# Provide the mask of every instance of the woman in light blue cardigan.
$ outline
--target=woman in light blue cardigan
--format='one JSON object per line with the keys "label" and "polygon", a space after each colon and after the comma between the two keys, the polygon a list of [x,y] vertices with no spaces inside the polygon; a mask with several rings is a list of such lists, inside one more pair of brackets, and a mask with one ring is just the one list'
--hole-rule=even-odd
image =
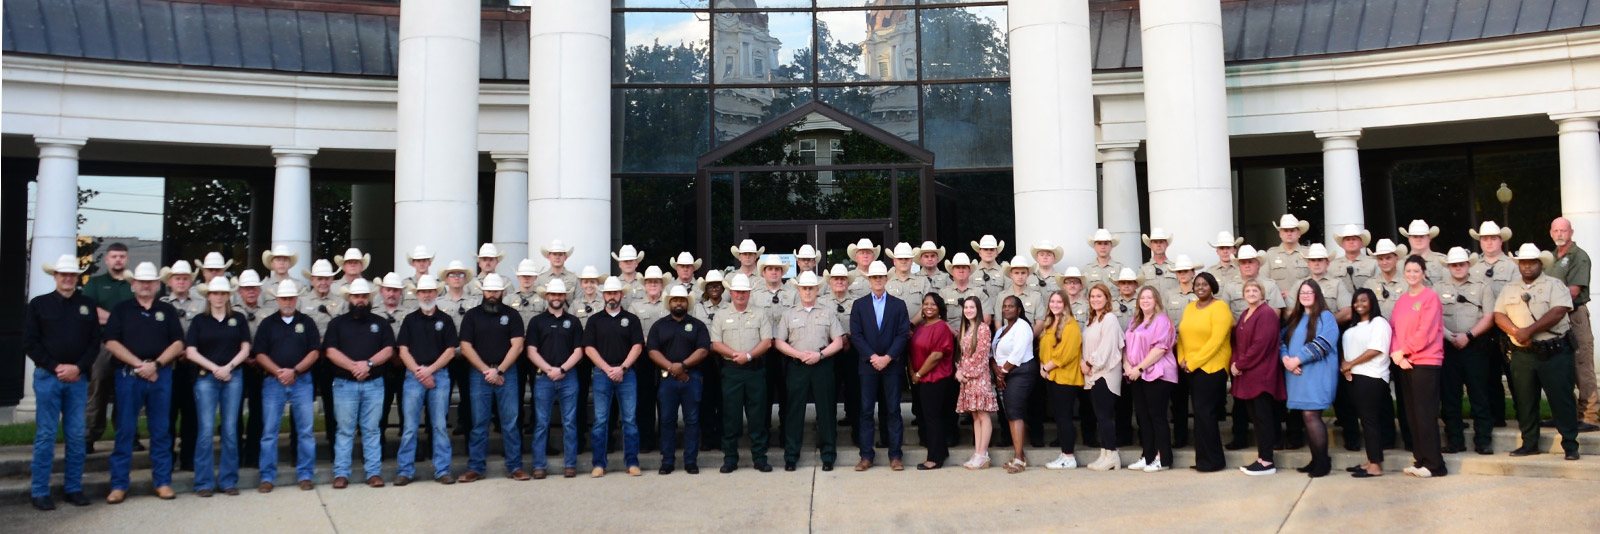
{"label": "woman in light blue cardigan", "polygon": [[1328,453],[1328,433],[1321,413],[1330,406],[1335,395],[1339,366],[1336,347],[1339,334],[1337,322],[1333,313],[1327,310],[1319,284],[1308,280],[1302,282],[1297,289],[1295,302],[1284,320],[1279,353],[1284,366],[1287,395],[1287,407],[1292,410],[1300,410],[1304,421],[1307,440],[1312,452],[1312,462],[1299,470],[1314,478],[1327,475],[1331,468],[1331,460]]}

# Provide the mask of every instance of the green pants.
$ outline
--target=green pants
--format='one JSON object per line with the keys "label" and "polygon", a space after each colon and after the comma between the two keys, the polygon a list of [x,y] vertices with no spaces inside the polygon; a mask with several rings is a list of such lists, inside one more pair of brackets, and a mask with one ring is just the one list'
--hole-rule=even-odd
{"label": "green pants", "polygon": [[756,465],[766,464],[771,411],[767,396],[766,372],[762,369],[742,369],[727,365],[721,369],[723,432],[722,447],[725,465],[736,465],[739,459],[738,444],[747,419],[751,441],[751,453],[753,461]]}
{"label": "green pants", "polygon": [[1547,398],[1556,426],[1562,438],[1561,443],[1564,451],[1573,452],[1579,449],[1577,426],[1576,400],[1574,395],[1575,379],[1574,353],[1571,349],[1546,356],[1514,349],[1511,353],[1510,367],[1518,422],[1522,435],[1522,448],[1538,448],[1540,421],[1539,404],[1541,389]]}
{"label": "green pants", "polygon": [[798,462],[802,447],[807,399],[813,396],[816,410],[818,444],[823,462],[832,464],[836,459],[837,432],[835,379],[834,358],[824,358],[814,365],[808,365],[791,358],[786,360],[788,367],[786,374],[787,398],[784,431],[785,436],[784,459],[786,464]]}

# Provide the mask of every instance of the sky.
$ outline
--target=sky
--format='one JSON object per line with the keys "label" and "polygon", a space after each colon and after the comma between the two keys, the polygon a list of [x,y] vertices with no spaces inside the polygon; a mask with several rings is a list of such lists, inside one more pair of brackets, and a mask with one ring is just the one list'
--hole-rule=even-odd
{"label": "sky", "polygon": [[[80,235],[105,236],[129,236],[158,241],[162,236],[164,201],[164,179],[157,177],[129,177],[79,176],[79,188],[100,191],[99,195],[87,202],[78,212],[87,219],[80,229]],[[29,183],[29,235],[32,235],[32,224],[36,194],[36,184]]]}

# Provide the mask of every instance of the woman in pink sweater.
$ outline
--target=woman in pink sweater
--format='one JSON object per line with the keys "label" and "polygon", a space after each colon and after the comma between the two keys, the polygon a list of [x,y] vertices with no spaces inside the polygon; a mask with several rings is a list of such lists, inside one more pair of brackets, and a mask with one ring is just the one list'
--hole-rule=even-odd
{"label": "woman in pink sweater", "polygon": [[1426,260],[1416,255],[1406,259],[1403,274],[1409,288],[1398,297],[1393,309],[1393,335],[1390,348],[1392,361],[1402,370],[1399,380],[1406,393],[1408,422],[1414,441],[1414,465],[1405,469],[1406,474],[1423,478],[1446,475],[1446,469],[1442,456],[1438,423],[1440,404],[1440,370],[1443,362],[1442,305],[1436,293],[1425,286]]}

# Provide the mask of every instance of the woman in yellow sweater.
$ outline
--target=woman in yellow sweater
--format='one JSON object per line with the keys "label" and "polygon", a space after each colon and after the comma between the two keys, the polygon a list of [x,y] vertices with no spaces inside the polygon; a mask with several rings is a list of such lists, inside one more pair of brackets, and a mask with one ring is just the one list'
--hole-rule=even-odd
{"label": "woman in yellow sweater", "polygon": [[1041,374],[1044,378],[1051,407],[1055,414],[1061,451],[1057,459],[1046,465],[1047,469],[1071,469],[1077,467],[1074,451],[1075,433],[1072,419],[1076,409],[1075,402],[1079,394],[1083,391],[1084,379],[1080,366],[1082,347],[1080,327],[1069,308],[1070,300],[1064,290],[1057,290],[1049,294],[1046,306],[1046,316],[1041,318],[1040,326],[1036,331],[1038,346],[1037,355],[1042,363]]}
{"label": "woman in yellow sweater", "polygon": [[1193,468],[1201,472],[1215,472],[1226,468],[1218,422],[1226,393],[1227,370],[1231,357],[1231,338],[1234,322],[1233,316],[1227,304],[1214,298],[1219,288],[1216,278],[1209,273],[1202,273],[1196,277],[1192,289],[1197,299],[1186,306],[1178,331],[1176,351],[1178,365],[1185,372],[1189,372],[1194,416],[1193,440],[1196,459]]}

